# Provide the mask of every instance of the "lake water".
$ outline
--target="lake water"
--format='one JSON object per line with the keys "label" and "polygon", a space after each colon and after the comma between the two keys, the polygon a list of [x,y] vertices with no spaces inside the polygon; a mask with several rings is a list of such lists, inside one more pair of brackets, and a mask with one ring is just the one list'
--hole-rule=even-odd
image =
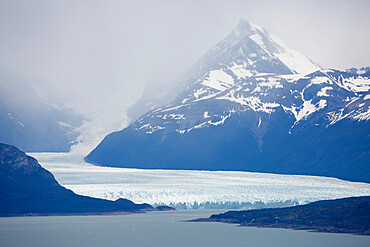
{"label": "lake water", "polygon": [[223,211],[187,210],[175,212],[154,212],[143,214],[111,216],[68,216],[0,218],[0,247],[7,247],[119,247],[185,247],[210,246],[215,247],[219,246],[248,247],[315,247],[320,246],[331,247],[370,247],[370,237],[345,234],[316,233],[312,232],[280,229],[266,229],[246,227],[239,227],[235,225],[219,223],[190,223],[181,221],[202,217],[207,217],[212,213],[219,213]]}

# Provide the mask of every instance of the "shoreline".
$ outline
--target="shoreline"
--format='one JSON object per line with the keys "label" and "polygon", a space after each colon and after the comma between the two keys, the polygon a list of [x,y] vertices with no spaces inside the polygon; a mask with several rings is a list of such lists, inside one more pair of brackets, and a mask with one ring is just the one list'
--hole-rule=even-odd
{"label": "shoreline", "polygon": [[140,214],[144,214],[150,212],[163,212],[172,211],[170,212],[179,211],[176,209],[161,210],[157,210],[153,209],[155,210],[149,210],[135,211],[129,212],[125,211],[107,212],[102,212],[82,213],[34,213],[20,214],[16,214],[0,215],[0,218],[24,217],[35,217],[54,216],[107,216],[112,215],[110,216],[119,215],[125,215]]}
{"label": "shoreline", "polygon": [[225,220],[215,220],[208,218],[198,218],[200,219],[189,220],[184,222],[194,222],[215,223],[220,223],[233,224],[237,226],[235,227],[252,227],[256,228],[277,229],[283,229],[299,231],[305,231],[319,233],[331,233],[346,234],[360,236],[370,236],[370,234],[363,234],[358,232],[354,232],[336,229],[329,230],[325,229],[322,229],[318,227],[298,226],[293,226],[295,225],[290,226],[274,224],[267,224],[269,225],[261,224],[241,224],[240,222],[236,222]]}

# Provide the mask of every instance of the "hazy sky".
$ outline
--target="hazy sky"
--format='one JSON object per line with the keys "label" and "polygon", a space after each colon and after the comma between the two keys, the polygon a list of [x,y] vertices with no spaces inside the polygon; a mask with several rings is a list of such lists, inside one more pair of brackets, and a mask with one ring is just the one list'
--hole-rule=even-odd
{"label": "hazy sky", "polygon": [[204,53],[233,29],[241,18],[248,20],[266,28],[269,32],[278,36],[293,48],[301,52],[323,67],[344,68],[370,66],[370,1],[338,1],[264,1],[228,0],[220,1],[164,0],[160,1],[56,0],[0,0],[0,63],[19,72],[25,76],[50,83],[74,104],[83,110],[116,102],[127,104],[133,103],[140,95],[146,82],[161,75],[171,75],[188,68]]}

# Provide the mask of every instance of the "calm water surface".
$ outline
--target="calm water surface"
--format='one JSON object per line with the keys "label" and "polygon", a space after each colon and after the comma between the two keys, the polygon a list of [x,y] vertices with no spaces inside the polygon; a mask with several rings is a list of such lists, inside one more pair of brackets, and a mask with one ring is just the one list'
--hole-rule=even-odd
{"label": "calm water surface", "polygon": [[218,223],[190,223],[181,221],[202,217],[207,217],[212,213],[217,213],[221,211],[187,210],[175,212],[155,212],[137,215],[103,216],[68,216],[0,218],[0,247],[7,247],[117,247],[150,247],[158,246],[169,247],[225,246],[262,247],[306,247],[310,246],[345,247],[370,246],[370,237],[345,234],[314,233],[310,232],[279,229],[264,229],[245,227],[238,227],[234,225]]}

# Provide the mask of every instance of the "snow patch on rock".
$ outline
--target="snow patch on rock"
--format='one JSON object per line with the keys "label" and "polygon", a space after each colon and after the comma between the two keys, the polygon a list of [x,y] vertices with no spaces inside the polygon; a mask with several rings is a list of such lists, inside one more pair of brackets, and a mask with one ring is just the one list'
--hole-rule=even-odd
{"label": "snow patch on rock", "polygon": [[209,74],[208,78],[204,79],[202,83],[204,85],[217,90],[222,91],[223,91],[228,88],[235,83],[232,77],[233,76],[231,76],[222,70],[213,70],[209,72]]}

